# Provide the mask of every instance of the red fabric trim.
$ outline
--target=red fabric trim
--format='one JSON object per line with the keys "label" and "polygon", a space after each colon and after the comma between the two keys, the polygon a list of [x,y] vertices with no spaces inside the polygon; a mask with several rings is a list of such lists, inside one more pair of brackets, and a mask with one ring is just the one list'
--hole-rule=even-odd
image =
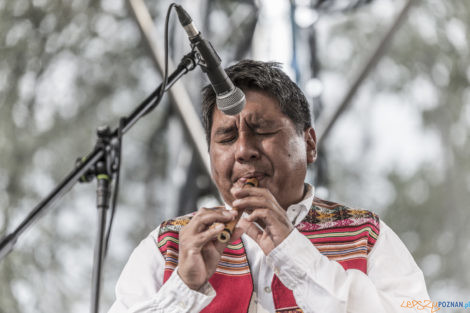
{"label": "red fabric trim", "polygon": [[249,308],[251,297],[253,293],[253,284],[251,274],[240,276],[227,276],[216,273],[208,280],[216,291],[217,295],[214,299],[201,313],[247,313]]}
{"label": "red fabric trim", "polygon": [[292,290],[289,289],[284,285],[282,283],[276,275],[275,275],[271,284],[271,288],[273,295],[274,304],[277,312],[279,312],[288,308],[293,309],[299,308],[295,300]]}
{"label": "red fabric trim", "polygon": [[[329,223],[323,223],[322,227],[318,227],[317,222],[309,219],[309,215],[297,228],[305,235],[313,235],[344,232],[351,232],[364,230],[353,236],[323,237],[309,239],[313,244],[332,243],[350,243],[362,238],[367,238],[367,247],[371,249],[376,240],[370,234],[366,227],[371,227],[374,233],[379,234],[378,219],[373,213],[361,211],[362,217],[356,220],[354,216],[346,216],[343,220],[341,215],[337,220],[328,221]],[[250,273],[239,275],[228,275],[217,272],[208,280],[216,291],[217,296],[201,313],[243,313],[248,312],[250,302],[253,291],[253,281]],[[297,305],[292,291],[282,284],[278,277],[274,276],[271,287],[276,313],[300,313],[303,311]],[[159,248],[166,261],[166,268],[164,274],[164,283],[169,279],[178,261],[178,228],[162,232],[158,239],[159,243],[170,235],[176,242],[169,240]],[[352,269],[357,269],[367,274],[367,257],[358,257],[357,258],[337,261],[345,270]],[[223,252],[225,256],[237,256],[247,260],[243,243],[240,249],[227,249]],[[337,204],[315,198],[313,205],[320,205],[324,207],[337,207]],[[162,226],[169,224],[182,226],[190,220],[183,217],[179,220],[164,222]],[[239,244],[241,240],[231,244],[233,245]],[[369,216],[364,219],[364,212]],[[323,228],[327,224],[329,228]],[[332,254],[329,258],[335,258]],[[169,255],[168,250],[173,252]],[[344,207],[344,211],[349,209]],[[314,215],[315,212],[308,213]]]}

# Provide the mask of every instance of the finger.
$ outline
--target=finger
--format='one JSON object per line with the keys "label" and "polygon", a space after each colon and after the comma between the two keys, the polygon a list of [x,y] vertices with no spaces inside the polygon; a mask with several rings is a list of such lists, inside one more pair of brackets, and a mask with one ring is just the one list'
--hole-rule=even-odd
{"label": "finger", "polygon": [[255,187],[245,188],[233,187],[231,190],[232,195],[236,198],[247,197],[245,196],[254,195],[264,195],[268,190],[265,188]]}
{"label": "finger", "polygon": [[239,209],[243,209],[246,212],[251,215],[253,211],[260,210],[267,210],[267,214],[274,218],[282,220],[287,219],[287,216],[285,211],[276,204],[278,203],[272,203],[262,198],[261,199],[257,198],[247,197],[249,198],[240,199],[236,203],[234,200],[234,205],[237,205]]}
{"label": "finger", "polygon": [[280,214],[285,211],[278,203],[274,196],[270,192],[270,191],[264,188],[245,188],[236,194],[236,198],[232,204],[233,206],[241,209],[262,208],[269,208],[276,211]]}
{"label": "finger", "polygon": [[261,196],[248,196],[248,197],[237,199],[232,202],[233,206],[238,208],[239,209],[247,209],[264,208],[271,207],[272,203],[265,198]]}
{"label": "finger", "polygon": [[232,235],[230,239],[230,242],[233,242],[237,240],[241,237],[243,233],[245,233],[249,226],[249,222],[247,222],[245,218],[242,217],[237,224],[233,231]]}
{"label": "finger", "polygon": [[[219,253],[219,254],[223,254],[222,253],[227,246],[228,244],[228,242],[223,242],[219,241],[216,237],[213,242],[216,249]],[[231,235],[231,241],[233,241]]]}
{"label": "finger", "polygon": [[[245,231],[247,230],[241,227],[237,226],[234,229],[232,234],[230,238],[230,243],[234,242],[241,238],[241,237]],[[240,223],[236,225],[238,225],[241,223],[239,222]]]}
{"label": "finger", "polygon": [[212,240],[216,239],[217,236],[223,231],[225,227],[224,224],[217,224],[213,227],[211,227],[204,231],[199,233],[195,236],[194,237],[195,241],[199,247],[202,247],[206,245],[206,243]]}
{"label": "finger", "polygon": [[242,189],[246,189],[259,188],[259,186],[255,186],[254,182],[246,183],[247,182],[243,183],[237,182],[235,184],[234,183],[230,189],[230,192],[234,192]]}
{"label": "finger", "polygon": [[231,237],[231,242],[233,242],[239,239],[243,234],[248,232],[250,228],[250,227],[254,226],[261,232],[265,231],[264,230],[261,225],[257,222],[249,222],[246,218],[242,217],[239,221],[236,227],[233,232],[232,236]]}
{"label": "finger", "polygon": [[262,226],[260,226],[260,224],[256,222],[253,222],[249,221],[246,217],[242,217],[244,218],[241,218],[238,224],[238,226],[237,228],[241,230],[239,231],[247,232],[251,226],[255,226],[259,231],[263,232],[264,230]]}
{"label": "finger", "polygon": [[264,232],[262,228],[255,222],[251,222],[246,219],[247,218],[242,218],[240,222],[241,226],[247,235],[257,242],[259,242],[259,241],[263,235]]}
{"label": "finger", "polygon": [[244,218],[241,218],[239,225],[244,229],[246,234],[256,242],[261,248],[266,255],[267,255],[274,249],[275,245],[266,230],[264,230],[255,222],[251,222]]}
{"label": "finger", "polygon": [[240,198],[248,196],[256,196],[256,195],[265,197],[266,198],[275,199],[275,198],[271,192],[266,188],[256,187],[253,187],[249,188],[232,188],[232,190],[231,191],[235,198]]}
{"label": "finger", "polygon": [[255,222],[259,223],[263,227],[265,235],[270,237],[274,244],[276,245],[283,241],[289,234],[294,228],[287,216],[283,216],[275,214],[270,211],[266,209],[257,209],[252,212],[246,219],[250,222]]}
{"label": "finger", "polygon": [[286,226],[289,228],[293,227],[291,223],[285,214],[281,215],[277,214],[273,214],[273,212],[268,209],[255,209],[247,218],[248,221],[253,222],[258,222],[262,227],[264,229],[267,227],[275,225],[281,225]]}
{"label": "finger", "polygon": [[[192,225],[196,226],[205,226],[201,228],[204,229],[209,226],[217,222],[220,223],[226,223],[232,220],[237,216],[238,212],[233,210],[219,209],[204,209],[206,210],[201,210],[191,219]],[[200,229],[200,227],[195,228]]]}
{"label": "finger", "polygon": [[247,217],[246,218],[248,222],[257,222],[261,225],[262,225],[263,230],[266,226],[268,226],[272,224],[273,216],[272,211],[271,213],[269,209],[256,209]]}

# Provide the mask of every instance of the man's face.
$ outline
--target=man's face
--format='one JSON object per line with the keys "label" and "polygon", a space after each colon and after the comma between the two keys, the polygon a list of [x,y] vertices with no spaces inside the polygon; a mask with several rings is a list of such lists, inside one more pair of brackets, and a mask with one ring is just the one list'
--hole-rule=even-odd
{"label": "man's face", "polygon": [[230,191],[234,187],[242,187],[247,178],[256,177],[259,182],[259,187],[266,188],[271,192],[284,209],[302,199],[304,190],[304,181],[308,163],[314,162],[316,155],[314,130],[310,128],[301,134],[297,133],[294,123],[285,115],[281,111],[276,100],[264,93],[256,91],[246,91],[246,106],[240,114],[233,116],[229,116],[214,108],[210,144],[210,154],[212,174],[218,188],[226,202],[231,205],[234,199]]}

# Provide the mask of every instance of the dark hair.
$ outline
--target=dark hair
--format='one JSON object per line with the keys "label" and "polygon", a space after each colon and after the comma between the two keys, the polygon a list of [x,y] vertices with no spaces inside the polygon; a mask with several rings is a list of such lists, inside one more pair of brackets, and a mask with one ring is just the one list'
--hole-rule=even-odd
{"label": "dark hair", "polygon": [[[281,69],[280,63],[274,62],[265,62],[250,60],[243,60],[225,69],[227,74],[235,85],[244,91],[253,90],[261,91],[276,99],[282,112],[293,121],[298,133],[300,133],[311,126],[311,119],[309,105],[304,95],[300,89]],[[206,134],[206,139],[209,146],[216,96],[210,84],[202,88],[202,114],[203,124]]]}

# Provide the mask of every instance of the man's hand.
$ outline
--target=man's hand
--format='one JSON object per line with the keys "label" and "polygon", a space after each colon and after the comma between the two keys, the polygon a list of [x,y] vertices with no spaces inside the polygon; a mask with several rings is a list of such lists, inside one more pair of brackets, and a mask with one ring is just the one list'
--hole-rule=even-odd
{"label": "man's hand", "polygon": [[[249,217],[245,219],[242,218],[238,224],[239,230],[235,232],[234,237],[238,237],[242,229],[244,232],[256,241],[266,255],[267,255],[288,236],[294,227],[288,218],[284,209],[279,204],[275,198],[269,190],[265,188],[259,188],[255,187],[242,189],[234,187],[231,192],[236,199],[233,203],[233,206],[241,210],[243,209],[250,213]],[[261,230],[254,222],[255,222],[263,228]]]}
{"label": "man's hand", "polygon": [[[237,214],[236,210],[229,211],[222,208],[207,209],[202,207],[194,216],[188,224],[181,229],[179,240],[179,251],[178,274],[188,287],[194,290],[198,290],[214,273],[221,256],[227,244],[221,243],[217,240],[217,236],[225,228],[222,223],[226,223],[232,220]],[[216,223],[214,227],[210,226]]]}

